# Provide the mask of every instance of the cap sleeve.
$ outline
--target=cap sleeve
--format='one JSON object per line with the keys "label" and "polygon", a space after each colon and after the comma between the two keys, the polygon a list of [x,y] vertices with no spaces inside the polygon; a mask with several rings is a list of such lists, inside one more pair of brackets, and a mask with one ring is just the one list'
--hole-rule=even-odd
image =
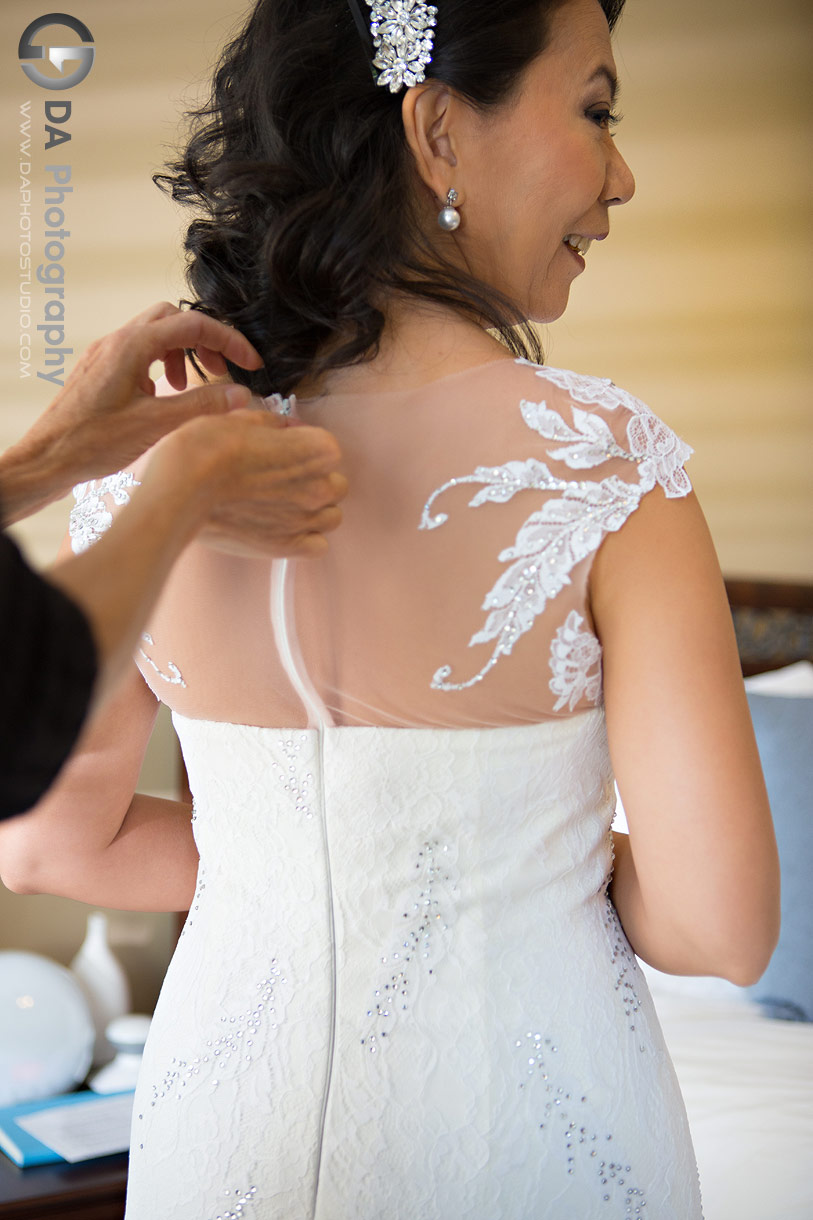
{"label": "cap sleeve", "polygon": [[685,497],[692,489],[684,466],[693,451],[640,400],[606,380],[518,360],[529,369],[518,408],[525,427],[536,436],[526,440],[526,450],[534,455],[497,466],[478,466],[473,472],[456,476],[433,492],[424,509],[421,527],[430,531],[442,527],[449,517],[441,508],[444,492],[467,483],[475,489],[468,506],[473,509],[489,502],[507,503],[521,492],[537,492],[537,506],[519,527],[512,542],[501,550],[498,560],[506,566],[482,603],[487,618],[469,645],[492,644],[492,654],[478,672],[464,679],[445,664],[433,675],[432,686],[439,691],[461,691],[482,681],[544,614],[550,639],[550,693],[556,697],[552,712],[569,712],[601,700],[601,647],[591,628],[586,589],[593,559],[607,534],[621,530],[646,493],[659,485],[669,498]]}

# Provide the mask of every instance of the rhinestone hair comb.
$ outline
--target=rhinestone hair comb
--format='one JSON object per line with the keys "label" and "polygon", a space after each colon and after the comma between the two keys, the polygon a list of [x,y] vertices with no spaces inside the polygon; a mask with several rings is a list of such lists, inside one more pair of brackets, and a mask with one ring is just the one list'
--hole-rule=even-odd
{"label": "rhinestone hair comb", "polygon": [[376,53],[372,62],[374,67],[380,70],[376,83],[380,86],[388,86],[391,93],[398,93],[404,86],[411,87],[425,80],[425,71],[432,59],[437,7],[414,0],[365,0],[371,10],[370,32]]}

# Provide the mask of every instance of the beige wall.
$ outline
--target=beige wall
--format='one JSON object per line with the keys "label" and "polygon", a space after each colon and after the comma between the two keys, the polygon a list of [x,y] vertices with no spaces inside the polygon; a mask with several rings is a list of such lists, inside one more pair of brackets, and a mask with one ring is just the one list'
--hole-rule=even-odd
{"label": "beige wall", "polygon": [[615,213],[612,240],[590,253],[590,271],[574,289],[572,310],[550,330],[548,360],[606,375],[638,393],[697,449],[691,468],[726,574],[813,579],[813,342],[813,214],[813,98],[809,88],[813,59],[813,7],[805,0],[680,0],[629,0],[616,47],[625,119],[616,137],[637,176],[638,192],[631,204]]}
{"label": "beige wall", "polygon": [[[615,215],[612,239],[592,252],[566,318],[550,328],[545,342],[550,362],[608,376],[642,396],[696,447],[692,470],[727,574],[811,579],[813,567],[811,287],[812,283],[813,99],[810,92],[813,9],[801,0],[631,0],[616,43],[625,119],[617,137],[639,180],[636,200]],[[176,216],[150,180],[175,132],[175,118],[240,12],[229,0],[138,0],[85,0],[69,7],[94,33],[98,60],[88,80],[70,92],[72,140],[53,154],[74,167],[67,270],[68,345],[80,350],[88,341],[159,298],[176,299],[182,290]],[[2,37],[0,223],[0,446],[14,440],[49,399],[47,382],[19,379],[17,368],[17,110],[29,97],[34,105],[34,218],[41,210],[45,160],[40,129],[43,96],[20,72],[15,53],[21,32],[45,7],[30,0],[3,0],[0,23]],[[60,900],[0,894],[0,945],[30,946],[67,961],[81,940],[86,907]],[[150,1004],[168,956],[172,930],[170,917],[115,916],[114,930],[137,986],[138,1004]],[[45,563],[56,548],[67,518],[64,504],[42,513],[19,530],[32,556]],[[165,725],[151,760],[147,786],[164,789],[174,782],[171,738]]]}

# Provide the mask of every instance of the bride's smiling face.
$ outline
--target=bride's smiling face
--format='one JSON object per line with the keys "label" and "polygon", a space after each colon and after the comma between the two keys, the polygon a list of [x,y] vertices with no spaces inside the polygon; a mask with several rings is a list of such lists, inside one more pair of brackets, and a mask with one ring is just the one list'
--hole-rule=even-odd
{"label": "bride's smiling face", "polygon": [[634,191],[634,178],[612,140],[617,84],[608,25],[598,0],[567,0],[551,14],[549,46],[525,71],[516,94],[505,104],[479,111],[448,92],[436,91],[434,123],[426,126],[426,150],[434,153],[424,177],[440,200],[451,186],[458,191],[462,225],[451,238],[440,238],[447,256],[463,263],[469,271],[517,303],[529,319],[549,322],[564,313],[572,281],[585,269],[585,259],[571,247],[608,236],[610,207],[629,201]]}

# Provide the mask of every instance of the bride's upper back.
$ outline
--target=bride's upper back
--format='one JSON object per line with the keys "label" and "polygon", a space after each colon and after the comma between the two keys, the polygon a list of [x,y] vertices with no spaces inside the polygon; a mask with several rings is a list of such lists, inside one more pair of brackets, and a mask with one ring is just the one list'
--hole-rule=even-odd
{"label": "bride's upper back", "polygon": [[601,696],[601,647],[592,630],[588,577],[602,539],[623,525],[656,481],[671,495],[685,495],[690,486],[681,465],[690,452],[642,403],[610,383],[503,357],[409,390],[335,393],[298,403],[300,419],[332,430],[340,442],[350,487],[341,528],[332,535],[326,558],[286,564],[237,558],[196,542],[178,562],[136,659],[158,698],[188,717],[293,728],[308,722],[292,670],[309,681],[337,724],[481,726],[518,724],[571,715],[596,706]]}

